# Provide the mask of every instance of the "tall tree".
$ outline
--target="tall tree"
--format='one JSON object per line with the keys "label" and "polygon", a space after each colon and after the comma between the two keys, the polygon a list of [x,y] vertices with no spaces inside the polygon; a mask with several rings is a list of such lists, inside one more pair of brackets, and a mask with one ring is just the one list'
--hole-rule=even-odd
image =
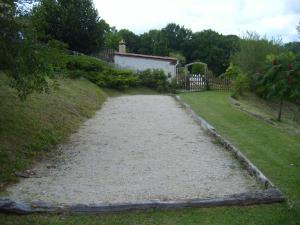
{"label": "tall tree", "polygon": [[141,44],[140,46],[139,53],[146,54],[157,55],[161,56],[165,56],[169,55],[169,45],[168,40],[163,32],[159,30],[150,30],[149,32],[145,33],[140,36],[141,40]]}
{"label": "tall tree", "polygon": [[284,46],[288,51],[292,51],[292,52],[296,53],[300,52],[300,42],[288,42],[290,43],[286,43]]}
{"label": "tall tree", "polygon": [[116,50],[118,49],[119,42],[123,39],[122,38],[115,27],[110,27],[108,32],[105,35],[104,41],[105,43],[104,42],[105,47],[110,48]]}
{"label": "tall tree", "polygon": [[51,74],[48,65],[48,60],[50,55],[45,46],[41,46],[36,40],[34,31],[28,22],[28,18],[23,14],[25,13],[21,10],[27,7],[24,6],[32,2],[31,0],[20,0],[16,1],[10,0],[6,0],[0,4],[0,53],[0,69],[5,71],[5,72],[11,79],[10,85],[18,90],[18,93],[21,98],[25,99],[26,96],[34,91],[43,91],[48,89],[48,85],[46,77]]}
{"label": "tall tree", "polygon": [[126,43],[127,51],[130,52],[134,53],[138,52],[138,50],[140,46],[140,37],[132,32],[132,31],[125,29],[121,29],[118,33],[125,42]]}
{"label": "tall tree", "polygon": [[33,23],[39,33],[39,39],[45,41],[45,40],[54,39],[67,43],[72,50],[88,53],[95,51],[102,47],[104,43],[104,33],[108,31],[107,29],[109,28],[105,22],[99,18],[97,10],[94,7],[92,0],[42,0],[33,10]]}
{"label": "tall tree", "polygon": [[188,62],[200,60],[208,64],[209,69],[213,71],[216,75],[220,75],[225,71],[229,64],[230,59],[230,55],[234,53],[239,47],[238,41],[239,39],[238,37],[233,35],[227,36],[222,35],[212,30],[206,30],[194,33],[192,37],[191,41],[187,42],[184,50],[184,54],[187,58]]}
{"label": "tall tree", "polygon": [[185,47],[186,42],[190,41],[192,37],[192,32],[191,30],[177,24],[173,23],[169,23],[166,27],[162,29],[162,32],[164,32],[169,43],[169,46],[172,50],[177,51],[183,51],[184,45]]}

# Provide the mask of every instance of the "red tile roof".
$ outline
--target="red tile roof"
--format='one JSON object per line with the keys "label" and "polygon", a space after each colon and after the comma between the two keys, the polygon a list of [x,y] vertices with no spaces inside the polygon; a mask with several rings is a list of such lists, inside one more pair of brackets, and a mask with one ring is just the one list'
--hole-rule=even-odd
{"label": "red tile roof", "polygon": [[143,58],[155,59],[169,61],[173,63],[177,63],[178,60],[176,58],[168,57],[159,56],[145,55],[141,54],[127,53],[115,52],[115,55],[124,56],[130,57]]}

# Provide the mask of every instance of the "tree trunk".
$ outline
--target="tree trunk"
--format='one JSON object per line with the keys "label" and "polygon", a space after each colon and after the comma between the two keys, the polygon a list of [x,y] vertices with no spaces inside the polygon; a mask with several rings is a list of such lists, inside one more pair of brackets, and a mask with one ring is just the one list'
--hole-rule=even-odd
{"label": "tree trunk", "polygon": [[280,107],[277,120],[280,121],[281,121],[282,112],[283,102],[283,97],[281,97],[280,102]]}

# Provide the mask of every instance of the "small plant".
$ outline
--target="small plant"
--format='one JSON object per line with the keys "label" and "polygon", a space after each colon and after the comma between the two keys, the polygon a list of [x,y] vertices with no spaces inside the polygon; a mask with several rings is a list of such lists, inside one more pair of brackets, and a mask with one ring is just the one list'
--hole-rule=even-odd
{"label": "small plant", "polygon": [[233,96],[233,97],[238,98],[236,97],[241,96],[245,93],[244,92],[248,90],[249,86],[249,80],[247,76],[243,73],[241,72],[237,74],[237,76],[233,82],[234,91]]}
{"label": "small plant", "polygon": [[221,76],[220,74],[221,79],[222,77],[230,79],[235,79],[242,73],[239,67],[234,65],[232,64],[234,63],[230,63],[230,64],[226,70],[225,73],[224,72]]}
{"label": "small plant", "polygon": [[250,82],[248,76],[247,76],[242,72],[240,68],[232,63],[230,63],[230,64],[226,70],[226,72],[221,75],[220,78],[225,78],[229,79],[233,81],[233,86],[234,92],[232,96],[232,97],[237,98],[238,96],[242,96],[246,90],[247,91],[249,88],[249,84]]}

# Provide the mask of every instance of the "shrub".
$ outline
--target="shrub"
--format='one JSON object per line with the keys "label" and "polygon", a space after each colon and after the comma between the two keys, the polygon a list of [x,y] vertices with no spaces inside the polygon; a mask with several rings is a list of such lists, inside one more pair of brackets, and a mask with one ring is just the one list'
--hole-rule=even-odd
{"label": "shrub", "polygon": [[203,64],[193,64],[191,67],[191,73],[194,74],[205,74],[205,65]]}
{"label": "shrub", "polygon": [[176,78],[173,78],[171,81],[170,85],[169,86],[169,90],[170,92],[175,94],[176,92],[177,94],[177,90],[180,89],[180,85],[177,81]]}
{"label": "shrub", "polygon": [[144,71],[138,73],[139,81],[140,79],[140,84],[147,87],[158,90],[160,92],[165,92],[169,90],[169,83],[167,77],[164,72],[163,70],[153,69],[154,70],[148,69]]}
{"label": "shrub", "polygon": [[243,95],[245,91],[247,91],[249,88],[249,80],[247,76],[244,73],[240,72],[239,72],[236,77],[234,81],[233,82],[233,86],[234,90],[233,97],[237,98],[239,96]]}
{"label": "shrub", "polygon": [[[106,70],[102,78],[101,82],[104,87],[114,88],[117,89],[122,90],[126,89],[130,87],[134,87],[139,85],[139,80],[137,75],[135,74],[130,70],[112,69]],[[97,84],[100,86],[102,86],[98,84],[100,83]]]}
{"label": "shrub", "polygon": [[225,73],[224,73],[219,77],[223,78],[222,77],[235,80],[241,72],[240,68],[237,66],[233,65],[233,63],[230,63],[230,64],[226,70]]}
{"label": "shrub", "polygon": [[66,69],[71,70],[77,70],[87,72],[101,72],[107,68],[108,66],[103,62],[94,58],[86,56],[69,56],[67,59],[66,65]]}
{"label": "shrub", "polygon": [[258,71],[262,70],[264,68],[264,64],[266,55],[271,53],[278,54],[284,50],[281,43],[281,40],[269,40],[261,36],[254,32],[246,32],[243,38],[240,42],[240,51],[235,54],[231,57],[231,61],[241,69],[243,73],[245,73],[249,78],[251,82],[251,89],[254,90],[256,86],[256,80],[253,75]]}

